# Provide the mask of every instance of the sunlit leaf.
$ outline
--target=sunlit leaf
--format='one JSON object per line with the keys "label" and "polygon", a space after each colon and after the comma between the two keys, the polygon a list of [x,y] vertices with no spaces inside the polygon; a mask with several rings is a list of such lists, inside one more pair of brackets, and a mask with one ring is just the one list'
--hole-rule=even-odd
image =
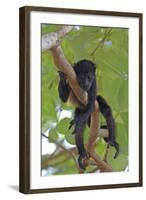
{"label": "sunlit leaf", "polygon": [[119,92],[118,99],[121,112],[122,111],[127,111],[128,109],[128,82],[127,81],[123,81],[120,87]]}
{"label": "sunlit leaf", "polygon": [[69,125],[71,120],[70,118],[65,118],[60,121],[58,123],[56,128],[57,130],[60,134],[66,134],[67,133],[69,129]]}
{"label": "sunlit leaf", "polygon": [[51,129],[49,132],[49,136],[48,137],[50,140],[51,142],[52,139],[56,141],[58,139],[58,135],[56,129]]}

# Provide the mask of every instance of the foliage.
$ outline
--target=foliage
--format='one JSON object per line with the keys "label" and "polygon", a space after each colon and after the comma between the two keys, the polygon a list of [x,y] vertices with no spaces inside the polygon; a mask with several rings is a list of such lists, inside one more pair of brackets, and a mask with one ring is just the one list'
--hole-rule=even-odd
{"label": "foliage", "polygon": [[[73,31],[72,31],[63,38],[61,45],[67,58],[71,64],[84,58],[89,59],[96,63],[97,68],[96,73],[96,77],[98,85],[98,93],[105,97],[112,109],[117,128],[117,140],[120,145],[120,154],[118,158],[114,160],[113,157],[115,152],[114,148],[110,148],[108,156],[108,163],[110,164],[114,171],[124,171],[128,164],[128,29],[120,28],[106,28],[94,27],[76,26]],[[47,170],[45,172],[46,175],[55,174],[73,174],[78,172],[74,158],[75,154],[74,147],[75,142],[74,137],[68,129],[70,121],[73,115],[73,106],[68,103],[64,104],[60,101],[57,90],[58,78],[58,74],[50,52],[48,51],[42,53],[42,89],[41,93],[42,99],[42,116],[41,120],[42,126],[42,133],[47,133],[49,141],[54,143],[56,146],[56,151],[49,155],[42,155],[42,168]],[[103,139],[97,140],[98,146],[97,151],[100,156],[103,157],[105,152],[105,147],[106,145]],[[42,29],[42,34],[58,30],[59,26],[57,25],[49,25],[43,24]],[[85,143],[87,141],[89,129],[87,127],[84,134]],[[93,172],[95,167],[89,167],[86,172]],[[105,123],[104,117],[100,116],[102,125]],[[72,156],[67,152],[71,149],[72,151]],[[56,140],[61,146],[57,147]],[[48,147],[49,149],[49,142]]]}

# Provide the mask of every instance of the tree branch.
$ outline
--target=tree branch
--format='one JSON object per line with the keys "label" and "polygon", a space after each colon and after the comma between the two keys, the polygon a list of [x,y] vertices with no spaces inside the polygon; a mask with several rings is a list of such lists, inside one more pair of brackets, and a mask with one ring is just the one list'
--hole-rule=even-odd
{"label": "tree branch", "polygon": [[50,49],[51,50],[54,61],[55,64],[58,69],[66,74],[67,78],[69,82],[69,84],[77,98],[78,99],[85,105],[86,105],[88,100],[87,96],[87,92],[86,92],[79,86],[74,69],[73,68],[70,63],[69,63],[65,57],[61,47],[59,44],[58,46],[56,46]]}
{"label": "tree branch", "polygon": [[99,105],[97,101],[95,103],[95,109],[94,111],[91,115],[91,119],[90,130],[89,137],[87,145],[87,152],[89,152],[93,150],[95,145],[96,140],[98,136],[99,124]]}
{"label": "tree branch", "polygon": [[77,98],[85,105],[86,105],[88,100],[87,93],[81,88],[80,87],[77,81],[76,75],[71,64],[67,61],[66,57],[65,57],[59,42],[61,38],[65,36],[67,33],[73,29],[73,26],[62,26],[58,32],[53,32],[42,36],[42,51],[44,51],[50,49],[52,53],[55,65],[61,71],[65,73],[69,82],[69,84]]}
{"label": "tree branch", "polygon": [[95,109],[94,111],[91,115],[91,121],[89,137],[88,141],[87,148],[86,147],[88,154],[89,152],[89,156],[94,160],[98,167],[101,171],[102,172],[111,172],[112,170],[112,169],[107,163],[100,159],[100,158],[94,150],[95,149],[95,145],[98,135],[99,137],[99,131],[98,133],[99,127],[99,106],[97,100],[95,104]]}
{"label": "tree branch", "polygon": [[90,151],[90,155],[92,158],[92,160],[93,158],[101,172],[112,172],[112,168],[104,161],[100,159],[100,158],[94,150],[92,151]]}
{"label": "tree branch", "polygon": [[45,33],[42,37],[42,43],[41,41],[42,47],[42,51],[45,51],[52,48],[53,47],[58,45],[59,44],[59,40],[62,38],[69,32],[73,29],[73,26],[61,26],[61,29],[60,27],[59,31],[46,34]]}

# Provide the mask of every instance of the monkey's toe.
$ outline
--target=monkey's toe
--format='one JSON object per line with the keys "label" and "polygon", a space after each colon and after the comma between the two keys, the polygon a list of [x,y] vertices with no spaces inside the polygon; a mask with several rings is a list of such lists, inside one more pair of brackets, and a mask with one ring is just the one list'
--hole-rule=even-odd
{"label": "monkey's toe", "polygon": [[114,159],[116,159],[119,154],[120,150],[119,144],[115,141],[113,141],[109,140],[109,142],[108,140],[109,144],[115,148],[116,152],[114,156]]}
{"label": "monkey's toe", "polygon": [[88,155],[87,154],[83,157],[79,156],[78,158],[78,162],[79,166],[82,170],[85,170],[88,164]]}

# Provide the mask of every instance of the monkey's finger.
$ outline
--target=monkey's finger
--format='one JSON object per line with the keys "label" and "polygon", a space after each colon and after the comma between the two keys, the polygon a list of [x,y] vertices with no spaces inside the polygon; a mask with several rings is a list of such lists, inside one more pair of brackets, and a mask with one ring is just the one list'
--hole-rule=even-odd
{"label": "monkey's finger", "polygon": [[76,127],[75,126],[74,132],[73,130],[72,134],[76,134],[80,132],[80,129]]}
{"label": "monkey's finger", "polygon": [[114,156],[114,159],[116,159],[119,154],[120,150],[119,149],[119,144],[116,142],[114,142],[114,146],[116,150],[116,152]]}
{"label": "monkey's finger", "polygon": [[75,123],[75,121],[73,120],[71,120],[70,123],[68,130],[70,130]]}
{"label": "monkey's finger", "polygon": [[70,124],[68,128],[68,130],[70,130],[72,126],[72,124]]}
{"label": "monkey's finger", "polygon": [[108,143],[110,145],[114,147],[116,151],[115,156],[114,154],[114,159],[116,159],[119,154],[120,150],[119,145],[116,141],[109,140]]}
{"label": "monkey's finger", "polygon": [[75,129],[72,133],[74,135],[76,133]]}
{"label": "monkey's finger", "polygon": [[65,75],[62,71],[58,71],[58,74],[61,76],[65,76]]}

